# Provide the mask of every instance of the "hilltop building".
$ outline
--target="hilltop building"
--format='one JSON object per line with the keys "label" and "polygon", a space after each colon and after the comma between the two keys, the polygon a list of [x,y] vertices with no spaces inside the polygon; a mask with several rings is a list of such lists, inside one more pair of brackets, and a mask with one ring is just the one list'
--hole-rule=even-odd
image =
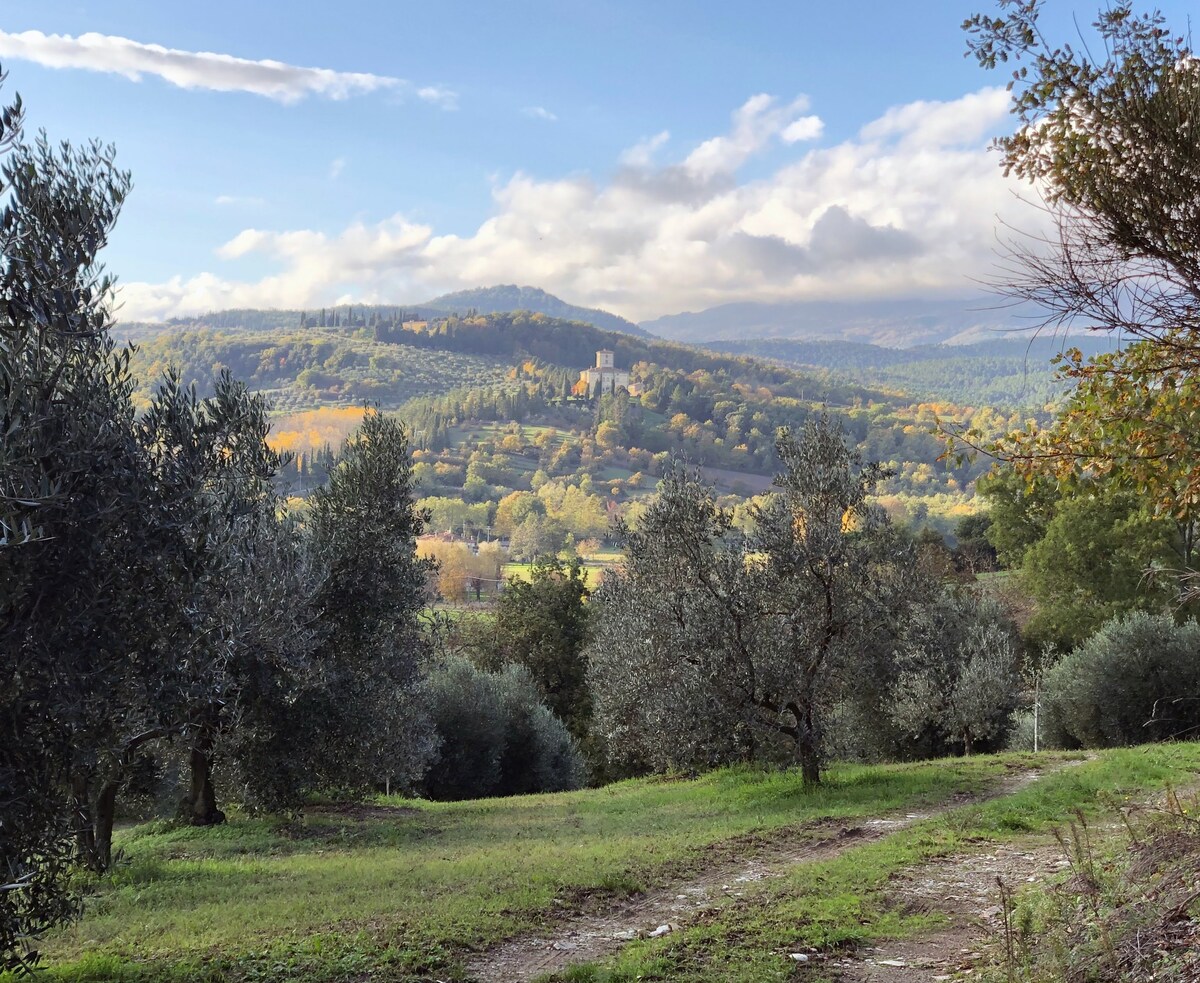
{"label": "hilltop building", "polygon": [[627,370],[614,368],[614,352],[607,350],[596,351],[596,366],[581,371],[579,382],[581,388],[586,386],[586,392],[590,395],[597,395],[614,392],[619,388],[629,388],[630,374]]}

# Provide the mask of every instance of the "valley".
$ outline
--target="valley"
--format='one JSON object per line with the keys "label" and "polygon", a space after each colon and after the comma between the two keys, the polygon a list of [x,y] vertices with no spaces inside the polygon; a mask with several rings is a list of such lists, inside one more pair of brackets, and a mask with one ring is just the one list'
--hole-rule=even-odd
{"label": "valley", "polygon": [[10,2],[0,48],[0,983],[1197,983],[1200,966],[1200,69],[1180,0],[1147,12],[1119,0],[1087,13],[1042,0],[995,0],[957,24],[931,5],[709,4],[399,5],[367,0],[271,7],[212,0],[199,19],[169,5]]}
{"label": "valley", "polygon": [[[881,461],[896,473],[878,492],[894,518],[928,524],[950,537],[958,520],[972,512],[973,480],[987,468],[986,461],[955,463],[943,458],[944,440],[938,426],[972,426],[997,435],[1043,413],[1065,390],[1052,380],[1051,345],[1007,341],[952,348],[902,350],[844,344],[763,341],[695,347],[607,332],[591,324],[527,311],[439,315],[396,308],[359,307],[293,315],[296,325],[267,331],[268,312],[225,312],[188,325],[143,326],[133,366],[144,390],[172,365],[204,394],[222,368],[229,370],[269,398],[274,414],[275,446],[297,456],[284,473],[300,496],[319,479],[320,468],[353,427],[352,407],[371,404],[396,413],[411,426],[423,499],[462,500],[453,520],[437,519],[432,530],[486,534],[504,497],[535,492],[547,481],[584,489],[610,517],[624,514],[651,491],[666,459],[677,456],[707,470],[733,502],[764,490],[775,473],[774,433],[821,410],[836,414],[866,459]],[[631,393],[599,395],[579,391],[577,374],[605,347],[632,378]],[[597,529],[569,525],[561,531],[579,540],[597,538]],[[543,307],[567,307],[545,294]]]}

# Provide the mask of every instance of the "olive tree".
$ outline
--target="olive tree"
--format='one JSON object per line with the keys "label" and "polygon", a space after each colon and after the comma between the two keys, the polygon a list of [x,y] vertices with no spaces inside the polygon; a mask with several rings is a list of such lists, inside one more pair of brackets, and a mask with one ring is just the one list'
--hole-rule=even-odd
{"label": "olive tree", "polygon": [[1200,726],[1200,626],[1194,621],[1178,624],[1168,615],[1134,612],[1113,619],[1046,672],[1041,685],[1049,745],[1076,747],[1115,747],[1166,739],[1193,738]]}
{"label": "olive tree", "polygon": [[432,798],[445,800],[566,790],[581,787],[587,775],[578,746],[560,719],[544,704],[534,680],[524,667],[509,664],[494,674],[478,668],[462,656],[451,655],[432,668],[428,680],[431,711],[439,746],[421,783],[422,790]]}
{"label": "olive tree", "polygon": [[287,698],[305,667],[311,633],[306,626],[309,586],[294,529],[280,519],[281,504],[272,484],[281,460],[266,442],[269,430],[266,402],[224,371],[216,381],[213,396],[203,400],[169,374],[158,387],[136,429],[148,459],[157,502],[178,533],[178,548],[159,558],[160,582],[154,586],[156,596],[173,599],[170,621],[160,626],[172,657],[164,661],[176,676],[173,697],[159,697],[166,730],[184,740],[191,780],[181,808],[182,818],[195,826],[222,822],[213,782],[213,766],[218,740],[235,727],[263,721],[272,702]]}
{"label": "olive tree", "polygon": [[971,755],[978,741],[1002,739],[1018,700],[1021,683],[1015,630],[994,602],[957,589],[947,588],[929,602],[915,606],[906,620],[898,652],[896,684],[888,708],[893,722],[913,740],[928,739],[928,750],[935,753],[947,746]]}
{"label": "olive tree", "polygon": [[[131,504],[142,487],[132,429],[127,361],[107,336],[109,282],[96,262],[129,188],[129,177],[115,168],[111,147],[52,148],[44,139],[22,144],[20,99],[0,110],[0,150],[6,154],[0,172],[0,427],[0,675],[0,965],[19,965],[33,958],[36,936],[72,911],[63,878],[69,856],[63,834],[75,826],[66,789],[79,769],[78,746],[113,748],[115,733],[104,696],[127,651],[118,635],[138,617],[123,562],[136,561],[138,526],[130,522]],[[117,712],[128,698],[118,694]]]}
{"label": "olive tree", "polygon": [[434,747],[419,675],[427,647],[417,618],[424,605],[427,564],[416,556],[416,541],[424,522],[414,503],[407,433],[400,422],[373,410],[365,415],[361,427],[345,444],[327,485],[313,493],[308,523],[314,565],[319,575],[312,602],[318,636],[313,652],[313,682],[298,699],[294,712],[297,748],[304,748],[311,787],[324,783],[342,788],[385,783],[411,785],[421,774]]}
{"label": "olive tree", "polygon": [[[738,534],[728,511],[718,507],[713,490],[678,466],[669,472],[636,530],[627,532],[624,568],[609,576],[599,590],[596,639],[589,651],[597,720],[613,752],[628,741],[678,743],[729,753],[736,744],[752,753],[757,739],[785,740],[809,785],[820,781],[825,719],[838,701],[863,696],[887,659],[905,603],[905,581],[898,562],[905,553],[880,512],[866,498],[883,473],[879,467],[865,464],[848,448],[840,427],[823,416],[808,422],[798,437],[781,430],[776,447],[784,467],[776,482],[782,493],[755,509],[753,535]],[[687,734],[689,720],[699,724]]]}

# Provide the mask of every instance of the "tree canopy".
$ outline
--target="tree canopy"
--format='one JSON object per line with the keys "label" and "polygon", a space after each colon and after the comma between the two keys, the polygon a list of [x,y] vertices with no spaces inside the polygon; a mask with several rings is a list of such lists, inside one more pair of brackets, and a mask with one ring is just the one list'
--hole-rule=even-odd
{"label": "tree canopy", "polygon": [[1010,237],[1008,258],[995,277],[998,290],[1043,311],[1047,327],[1110,332],[1123,343],[1117,351],[1087,359],[1077,348],[1066,352],[1060,371],[1077,386],[1055,421],[1046,428],[1031,426],[1000,441],[991,449],[1027,474],[1040,469],[1065,482],[1085,478],[1111,478],[1149,498],[1159,510],[1187,519],[1200,501],[1200,470],[1194,466],[1200,425],[1200,229],[1200,65],[1185,34],[1171,32],[1161,14],[1137,15],[1129,2],[1110,3],[1096,15],[1095,43],[1057,44],[1045,36],[1040,19],[1044,0],[999,0],[999,16],[978,14],[967,21],[968,49],[985,69],[1014,65],[1009,85],[1017,131],[998,141],[1005,171],[1033,183],[1050,231]]}
{"label": "tree canopy", "polygon": [[890,537],[886,520],[866,497],[884,473],[877,465],[864,465],[847,446],[841,428],[819,416],[797,435],[781,432],[778,450],[785,469],[776,481],[783,491],[756,510],[751,536],[737,535],[731,517],[698,476],[678,467],[663,479],[659,495],[627,538],[624,569],[607,578],[595,596],[600,607],[590,659],[598,722],[609,743],[638,751],[652,764],[693,766],[715,757],[752,756],[762,739],[786,742],[810,785],[820,780],[825,720],[839,699],[868,695],[875,661],[889,650],[903,602],[902,548]]}

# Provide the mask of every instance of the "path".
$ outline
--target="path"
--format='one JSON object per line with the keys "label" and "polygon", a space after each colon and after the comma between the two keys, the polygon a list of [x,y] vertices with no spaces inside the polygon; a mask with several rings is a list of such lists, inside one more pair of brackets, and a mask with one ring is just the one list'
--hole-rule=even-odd
{"label": "path", "polygon": [[987,852],[938,858],[906,871],[891,891],[891,903],[909,910],[944,913],[950,924],[931,934],[867,947],[850,955],[826,960],[815,954],[812,960],[841,983],[937,983],[970,978],[979,965],[994,964],[994,949],[1003,939],[1003,919],[997,877],[1014,890],[1061,873],[1068,864],[1059,846],[1041,837],[1029,844],[995,845]]}
{"label": "path", "polygon": [[[1038,779],[1043,771],[1032,769],[1009,775],[980,794],[957,794],[936,808],[866,820],[859,825],[835,829],[831,824],[795,828],[750,856],[715,864],[696,878],[648,891],[601,911],[568,916],[548,923],[540,934],[515,938],[475,956],[467,964],[468,977],[486,983],[525,983],[543,975],[610,956],[636,938],[665,934],[700,913],[741,895],[744,885],[785,874],[798,864],[834,858],[850,848],[879,839],[962,806],[1012,794]],[[886,977],[896,983],[908,983],[903,977]],[[874,977],[846,977],[873,981]],[[909,979],[929,980],[929,975]]]}

